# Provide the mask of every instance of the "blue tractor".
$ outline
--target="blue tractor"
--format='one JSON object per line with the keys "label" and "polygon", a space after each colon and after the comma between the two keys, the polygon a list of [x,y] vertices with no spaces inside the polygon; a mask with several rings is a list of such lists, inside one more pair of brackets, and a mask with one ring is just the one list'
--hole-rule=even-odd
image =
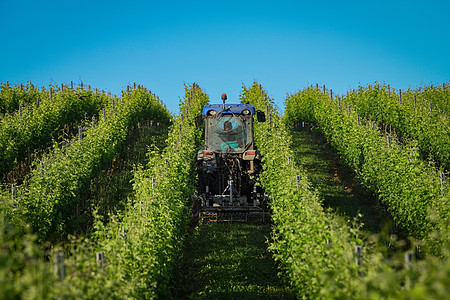
{"label": "blue tractor", "polygon": [[198,194],[201,200],[201,215],[231,218],[244,214],[246,219],[249,214],[253,215],[261,212],[264,219],[266,197],[262,189],[256,184],[262,170],[261,155],[254,142],[254,117],[260,122],[265,122],[265,114],[261,111],[257,111],[253,105],[247,104],[224,104],[227,97],[224,93],[222,97],[223,103],[204,106],[201,114],[196,117],[196,123],[197,127],[205,125],[205,143],[197,155],[196,164],[198,172]]}

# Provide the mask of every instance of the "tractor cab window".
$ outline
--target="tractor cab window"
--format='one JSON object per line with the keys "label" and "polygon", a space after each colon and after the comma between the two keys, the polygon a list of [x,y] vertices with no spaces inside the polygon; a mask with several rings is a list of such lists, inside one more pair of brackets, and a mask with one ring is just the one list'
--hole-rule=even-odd
{"label": "tractor cab window", "polygon": [[245,148],[247,144],[251,142],[251,131],[249,119],[250,118],[239,115],[221,114],[217,116],[208,118],[207,139],[207,148],[219,152],[242,152]]}

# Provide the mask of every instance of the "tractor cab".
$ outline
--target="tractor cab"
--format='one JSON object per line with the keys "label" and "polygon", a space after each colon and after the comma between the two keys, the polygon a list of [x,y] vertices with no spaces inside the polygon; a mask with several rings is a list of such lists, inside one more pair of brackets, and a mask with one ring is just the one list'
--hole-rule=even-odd
{"label": "tractor cab", "polygon": [[260,153],[257,149],[254,140],[254,125],[255,119],[260,122],[265,122],[264,112],[259,111],[251,104],[225,104],[226,94],[222,95],[223,104],[213,104],[204,106],[201,114],[196,117],[196,126],[205,126],[205,143],[197,155],[196,164],[199,178],[198,192],[203,201],[202,206],[204,210],[233,210],[247,208],[259,208],[263,205],[262,192],[255,184],[258,180],[259,175],[262,170]]}

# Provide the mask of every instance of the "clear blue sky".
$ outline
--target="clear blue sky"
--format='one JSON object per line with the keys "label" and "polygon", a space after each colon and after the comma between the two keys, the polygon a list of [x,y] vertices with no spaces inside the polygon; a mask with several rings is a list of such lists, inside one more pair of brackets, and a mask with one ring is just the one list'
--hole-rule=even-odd
{"label": "clear blue sky", "polygon": [[52,82],[61,83],[82,81],[86,84],[118,94],[128,84],[142,84],[157,94],[172,112],[178,113],[179,97],[183,97],[184,84],[198,83],[203,90],[208,93],[212,102],[220,102],[220,95],[226,91],[230,102],[237,101],[243,84],[250,86],[255,79],[262,84],[281,109],[287,92],[293,93],[309,84],[324,84],[338,93],[376,81],[390,84],[396,88],[414,88],[424,84],[439,84],[450,81],[450,1],[213,1],[34,1],[0,0],[0,26],[2,35],[0,45],[0,81],[23,82],[30,81],[36,85],[47,86]]}

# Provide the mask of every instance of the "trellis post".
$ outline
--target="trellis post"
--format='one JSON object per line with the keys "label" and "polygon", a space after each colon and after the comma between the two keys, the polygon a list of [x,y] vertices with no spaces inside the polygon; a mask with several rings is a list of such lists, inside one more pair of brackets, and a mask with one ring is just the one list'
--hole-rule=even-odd
{"label": "trellis post", "polygon": [[104,254],[103,252],[97,252],[96,255],[96,259],[97,263],[101,268],[103,273],[105,272],[105,268],[104,267],[105,263]]}
{"label": "trellis post", "polygon": [[355,252],[355,261],[357,267],[362,266],[363,262],[363,250],[362,246],[355,246],[354,250]]}
{"label": "trellis post", "polygon": [[79,126],[78,128],[78,132],[80,143],[81,145],[82,143],[83,138],[82,133],[82,126]]}
{"label": "trellis post", "polygon": [[56,276],[58,276],[60,280],[64,280],[65,278],[65,270],[64,257],[64,253],[60,252],[57,252],[55,255],[54,271]]}

